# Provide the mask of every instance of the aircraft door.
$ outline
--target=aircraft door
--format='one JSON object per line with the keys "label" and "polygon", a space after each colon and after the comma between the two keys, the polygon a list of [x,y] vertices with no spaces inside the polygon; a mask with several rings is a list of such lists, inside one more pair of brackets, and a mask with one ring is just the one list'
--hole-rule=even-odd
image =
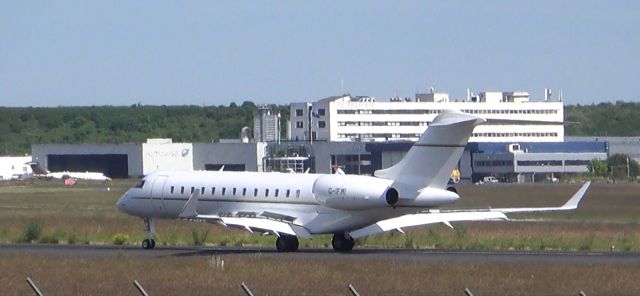
{"label": "aircraft door", "polygon": [[164,175],[160,175],[155,178],[152,186],[151,195],[151,199],[152,207],[154,212],[160,214],[165,214],[166,210],[164,202],[164,189],[166,181],[168,176]]}

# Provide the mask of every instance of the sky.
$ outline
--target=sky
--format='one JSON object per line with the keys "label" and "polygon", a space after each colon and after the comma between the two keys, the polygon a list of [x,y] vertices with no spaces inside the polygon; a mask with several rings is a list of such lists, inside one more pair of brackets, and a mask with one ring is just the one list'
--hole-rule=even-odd
{"label": "sky", "polygon": [[18,106],[151,105],[225,105],[247,101],[270,104],[311,101],[338,94],[368,95],[384,100],[394,96],[411,97],[432,87],[437,91],[449,93],[452,99],[464,99],[468,91],[529,91],[533,100],[542,100],[545,88],[551,88],[555,98],[561,88],[565,104],[587,104],[620,100],[640,102],[637,92],[640,74],[640,1],[487,1],[111,1],[0,1],[0,106]]}

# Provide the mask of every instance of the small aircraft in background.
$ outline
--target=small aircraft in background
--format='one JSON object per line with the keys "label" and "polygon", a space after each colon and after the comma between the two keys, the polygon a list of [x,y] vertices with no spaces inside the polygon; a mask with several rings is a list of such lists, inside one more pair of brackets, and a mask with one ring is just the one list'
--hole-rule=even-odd
{"label": "small aircraft in background", "polygon": [[112,179],[99,172],[71,172],[67,171],[59,172],[50,172],[45,170],[41,168],[37,162],[33,161],[26,163],[32,167],[34,177],[43,178],[50,178],[59,179],[64,181],[68,179],[80,180],[84,180],[107,181]]}
{"label": "small aircraft in background", "polygon": [[142,243],[142,248],[151,249],[156,245],[152,235],[155,230],[154,222],[157,218],[202,221],[277,236],[276,247],[279,252],[297,251],[299,244],[298,237],[311,238],[317,234],[333,234],[332,245],[335,251],[344,252],[352,250],[357,238],[392,230],[402,231],[404,227],[441,223],[451,227],[451,222],[493,220],[508,220],[507,214],[570,210],[576,209],[591,183],[586,183],[563,206],[536,208],[507,208],[448,210],[439,210],[441,206],[453,203],[460,198],[455,188],[448,185],[452,170],[456,167],[474,127],[487,121],[479,117],[453,110],[444,110],[433,121],[400,162],[388,168],[376,171],[373,176],[334,174],[300,174],[220,171],[190,171],[158,172],[146,176],[134,187],[128,190],[116,203],[116,207],[124,213],[143,218],[148,236]]}

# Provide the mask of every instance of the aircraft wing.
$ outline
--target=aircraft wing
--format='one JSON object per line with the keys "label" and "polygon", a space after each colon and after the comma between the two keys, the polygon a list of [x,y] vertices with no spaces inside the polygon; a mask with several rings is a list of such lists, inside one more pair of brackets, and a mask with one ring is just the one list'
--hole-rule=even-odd
{"label": "aircraft wing", "polygon": [[[199,194],[197,189],[185,204],[179,216],[182,219],[203,221],[212,223],[216,223],[226,227],[234,227],[246,230],[250,232],[258,231],[259,232],[269,232],[279,236],[282,234],[298,236],[306,238],[312,238],[311,234],[303,227],[292,222],[293,218],[285,215],[279,215],[269,212],[262,213],[261,215],[248,217],[223,217],[216,215],[206,215],[198,214],[196,210]],[[276,218],[288,219],[292,221],[282,220],[276,220]]]}
{"label": "aircraft wing", "polygon": [[374,224],[352,231],[348,234],[354,239],[374,234],[391,230],[397,230],[402,231],[402,227],[406,227],[439,223],[443,223],[451,227],[450,222],[471,221],[508,220],[506,213],[531,213],[553,211],[571,210],[576,209],[579,203],[584,196],[591,182],[586,182],[562,207],[517,208],[474,209],[466,210],[435,211],[414,214],[410,214],[394,218],[379,221]]}

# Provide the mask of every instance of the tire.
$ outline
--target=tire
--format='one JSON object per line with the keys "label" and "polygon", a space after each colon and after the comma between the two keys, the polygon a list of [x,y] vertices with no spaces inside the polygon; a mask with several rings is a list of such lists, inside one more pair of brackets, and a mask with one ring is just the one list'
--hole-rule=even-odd
{"label": "tire", "polygon": [[352,250],[355,245],[355,242],[353,238],[345,238],[344,235],[340,234],[334,234],[332,241],[332,245],[333,249],[337,252],[348,252]]}
{"label": "tire", "polygon": [[292,252],[297,251],[299,246],[299,242],[296,236],[290,235],[282,235],[277,238],[276,243],[276,248],[278,252]]}
{"label": "tire", "polygon": [[285,237],[283,236],[279,236],[276,241],[276,248],[278,252],[286,252],[288,251],[287,247],[288,245]]}
{"label": "tire", "polygon": [[154,249],[156,245],[156,243],[154,239],[152,239],[150,240],[151,246],[151,248],[149,249]]}
{"label": "tire", "polygon": [[152,245],[151,241],[148,239],[144,239],[142,242],[142,248],[145,249],[151,249],[153,248]]}
{"label": "tire", "polygon": [[288,244],[288,250],[289,252],[293,252],[297,251],[299,246],[299,242],[296,236],[287,236]]}

